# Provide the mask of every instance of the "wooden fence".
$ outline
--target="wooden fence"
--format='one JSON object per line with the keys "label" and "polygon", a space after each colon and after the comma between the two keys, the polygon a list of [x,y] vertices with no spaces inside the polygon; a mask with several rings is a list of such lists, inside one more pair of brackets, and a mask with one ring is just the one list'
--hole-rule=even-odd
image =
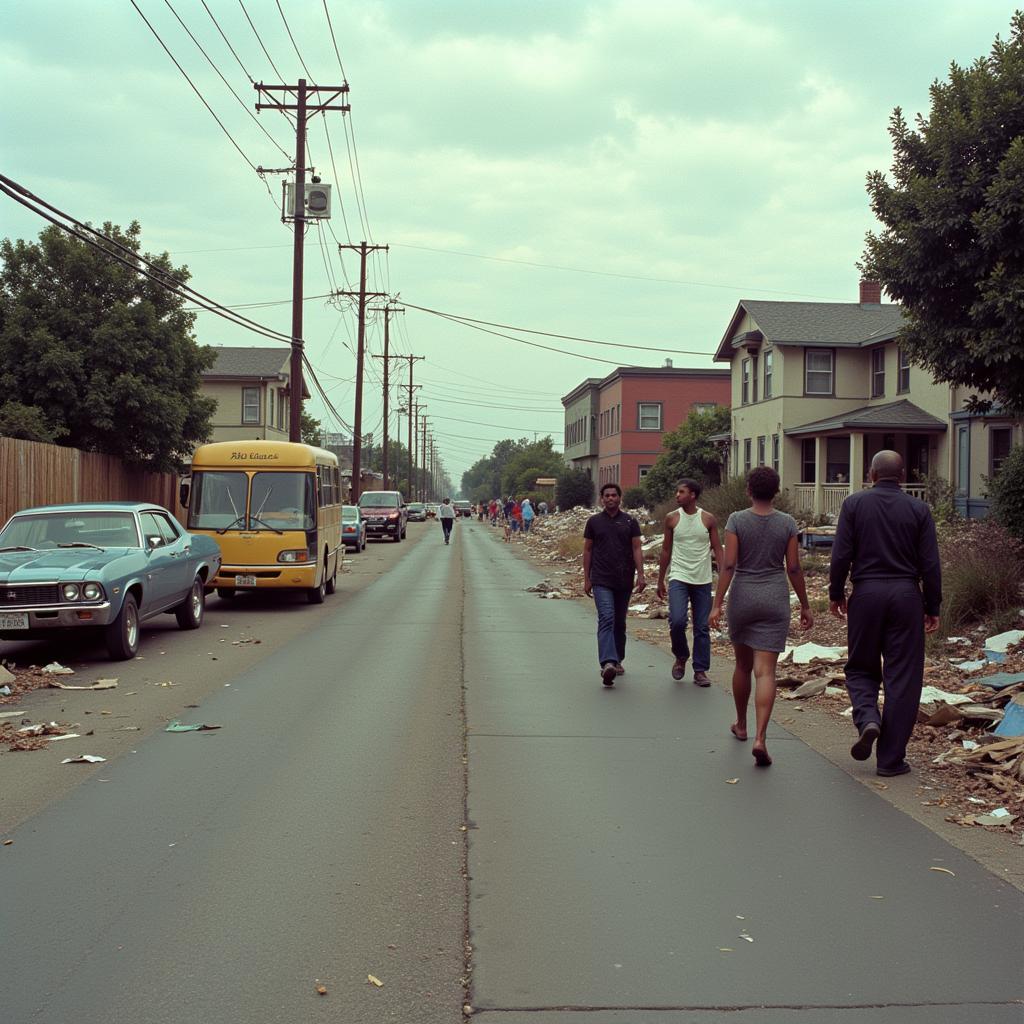
{"label": "wooden fence", "polygon": [[153,473],[128,468],[116,457],[36,442],[0,437],[0,526],[18,509],[40,505],[84,501],[146,501],[164,506],[181,520],[184,510],[178,503],[178,475],[173,473]]}

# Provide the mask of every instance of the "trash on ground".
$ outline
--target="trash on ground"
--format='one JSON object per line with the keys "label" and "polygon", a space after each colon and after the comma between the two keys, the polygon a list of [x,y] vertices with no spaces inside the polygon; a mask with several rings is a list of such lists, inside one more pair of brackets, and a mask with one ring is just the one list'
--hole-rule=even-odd
{"label": "trash on ground", "polygon": [[86,691],[93,690],[104,690],[116,688],[118,684],[118,678],[109,678],[107,679],[100,679],[89,685],[71,685],[62,683],[56,680],[49,681],[48,686],[52,688],[58,688],[64,690]]}
{"label": "trash on ground", "polygon": [[1,712],[0,713],[0,719],[13,718],[21,716],[25,713],[23,709]]}
{"label": "trash on ground", "polygon": [[933,872],[941,873],[955,877],[955,873],[951,870],[947,868],[938,866],[932,866],[928,869]]}
{"label": "trash on ground", "polygon": [[952,705],[972,703],[973,699],[969,694],[951,693],[934,686],[926,686],[922,688],[920,704],[931,704],[939,702]]}
{"label": "trash on ground", "polygon": [[996,735],[1007,737],[1024,737],[1024,693],[1016,695],[1004,710],[1004,717],[994,731]]}
{"label": "trash on ground", "polygon": [[66,758],[62,760],[61,764],[82,763],[101,763],[106,761],[106,759],[100,756],[87,754],[83,754],[72,758]]}
{"label": "trash on ground", "polygon": [[994,662],[1004,662],[1009,647],[1020,643],[1024,638],[1024,630],[1011,630],[986,638],[984,645],[984,652],[987,659]]}
{"label": "trash on ground", "polygon": [[164,731],[175,733],[180,733],[198,731],[209,731],[221,729],[220,725],[207,724],[203,723],[188,724],[184,724],[176,720],[169,723]]}
{"label": "trash on ground", "polygon": [[0,696],[10,696],[12,691],[11,691],[9,686],[5,684],[6,685],[0,686]]}
{"label": "trash on ground", "polygon": [[316,992],[322,996],[327,994],[327,988],[321,984],[316,986]]}
{"label": "trash on ground", "polygon": [[649,604],[636,604],[628,606],[628,611],[633,613],[640,614],[647,612],[650,606]]}
{"label": "trash on ground", "polygon": [[64,666],[55,661],[43,667],[42,672],[48,674],[63,675],[74,674],[74,670]]}
{"label": "trash on ground", "polygon": [[378,988],[383,987],[384,983],[378,978],[372,974],[368,974],[367,977],[368,982]]}
{"label": "trash on ground", "polygon": [[971,674],[985,667],[989,662],[985,660],[975,660],[973,661],[966,661],[956,665],[957,669],[967,674]]}
{"label": "trash on ground", "polygon": [[15,682],[16,677],[7,668],[0,664],[0,684],[7,684]]}
{"label": "trash on ground", "polygon": [[740,779],[736,778],[730,778],[732,779],[727,779],[725,780],[727,784],[734,785],[738,783]]}
{"label": "trash on ground", "polygon": [[1000,690],[1024,681],[1024,673],[1004,673],[1000,672],[977,679],[977,683],[983,686],[996,690]]}
{"label": "trash on ground", "polygon": [[790,691],[784,690],[779,690],[779,695],[786,699],[794,699],[814,696],[825,692],[829,681],[824,677],[814,677],[804,682],[795,689]]}
{"label": "trash on ground", "polygon": [[843,646],[828,647],[809,642],[795,647],[787,647],[779,658],[780,664],[792,658],[793,664],[808,664],[814,659],[826,661],[837,661],[844,660],[847,656],[847,647]]}

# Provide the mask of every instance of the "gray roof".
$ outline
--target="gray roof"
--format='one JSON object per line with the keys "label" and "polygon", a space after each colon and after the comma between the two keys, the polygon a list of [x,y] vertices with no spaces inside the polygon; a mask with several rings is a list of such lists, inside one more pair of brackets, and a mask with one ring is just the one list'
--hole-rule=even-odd
{"label": "gray roof", "polygon": [[744,311],[750,314],[767,342],[779,344],[814,345],[833,347],[862,347],[894,338],[904,321],[903,309],[897,304],[878,304],[811,302],[791,302],[760,300],[741,300],[722,340],[715,358],[731,358],[736,325]]}
{"label": "gray roof", "polygon": [[946,431],[946,423],[916,406],[907,399],[891,403],[866,406],[817,421],[784,430],[784,434],[792,436],[823,433],[840,429],[909,431],[926,432]]}
{"label": "gray roof", "polygon": [[203,371],[203,378],[225,378],[272,379],[282,376],[287,376],[289,372],[290,350],[286,347],[281,346],[273,348],[239,347],[215,347],[216,361],[210,369]]}

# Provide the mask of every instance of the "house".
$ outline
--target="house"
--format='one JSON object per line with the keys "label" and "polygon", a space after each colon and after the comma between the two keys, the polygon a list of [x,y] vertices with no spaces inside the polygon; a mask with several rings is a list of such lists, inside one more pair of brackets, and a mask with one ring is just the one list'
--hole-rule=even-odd
{"label": "house", "polygon": [[676,429],[693,410],[703,410],[729,404],[730,372],[722,369],[676,368],[667,360],[663,367],[619,367],[602,379],[589,378],[562,399],[565,415],[565,457],[574,466],[587,469],[599,487],[605,483],[616,481],[623,489],[640,485],[662,450],[662,438],[666,432]]}
{"label": "house", "polygon": [[935,382],[927,372],[911,365],[897,338],[904,317],[899,305],[882,303],[880,284],[864,280],[856,303],[792,302],[741,300],[730,320],[714,358],[731,363],[732,420],[728,463],[730,475],[742,475],[758,464],[773,466],[801,512],[835,517],[849,491],[867,486],[867,472],[872,456],[881,449],[897,450],[905,459],[908,491],[923,496],[927,476],[938,476],[955,483],[961,512],[982,516],[987,509],[984,478],[997,472],[1011,445],[1020,439],[1020,428],[997,410],[985,416],[966,413],[965,404],[972,391]]}
{"label": "house", "polygon": [[[272,348],[238,347],[217,347],[215,364],[201,375],[201,391],[204,396],[214,398],[218,404],[213,416],[212,441],[263,439],[285,441],[289,440],[290,404],[290,349],[281,346]],[[302,398],[307,399],[311,396],[304,386]]]}

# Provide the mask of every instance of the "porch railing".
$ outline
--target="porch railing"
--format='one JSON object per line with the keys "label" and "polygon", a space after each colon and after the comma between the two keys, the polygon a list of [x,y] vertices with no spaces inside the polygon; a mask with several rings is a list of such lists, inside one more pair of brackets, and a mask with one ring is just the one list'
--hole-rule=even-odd
{"label": "porch railing", "polygon": [[[850,495],[850,484],[823,484],[822,489],[822,507],[816,512],[836,519],[843,501]],[[815,514],[815,497],[816,485],[812,483],[800,483],[793,486],[794,505],[798,511]],[[910,495],[924,500],[926,489],[922,484],[906,484],[903,489]],[[871,484],[865,483],[866,488]]]}

